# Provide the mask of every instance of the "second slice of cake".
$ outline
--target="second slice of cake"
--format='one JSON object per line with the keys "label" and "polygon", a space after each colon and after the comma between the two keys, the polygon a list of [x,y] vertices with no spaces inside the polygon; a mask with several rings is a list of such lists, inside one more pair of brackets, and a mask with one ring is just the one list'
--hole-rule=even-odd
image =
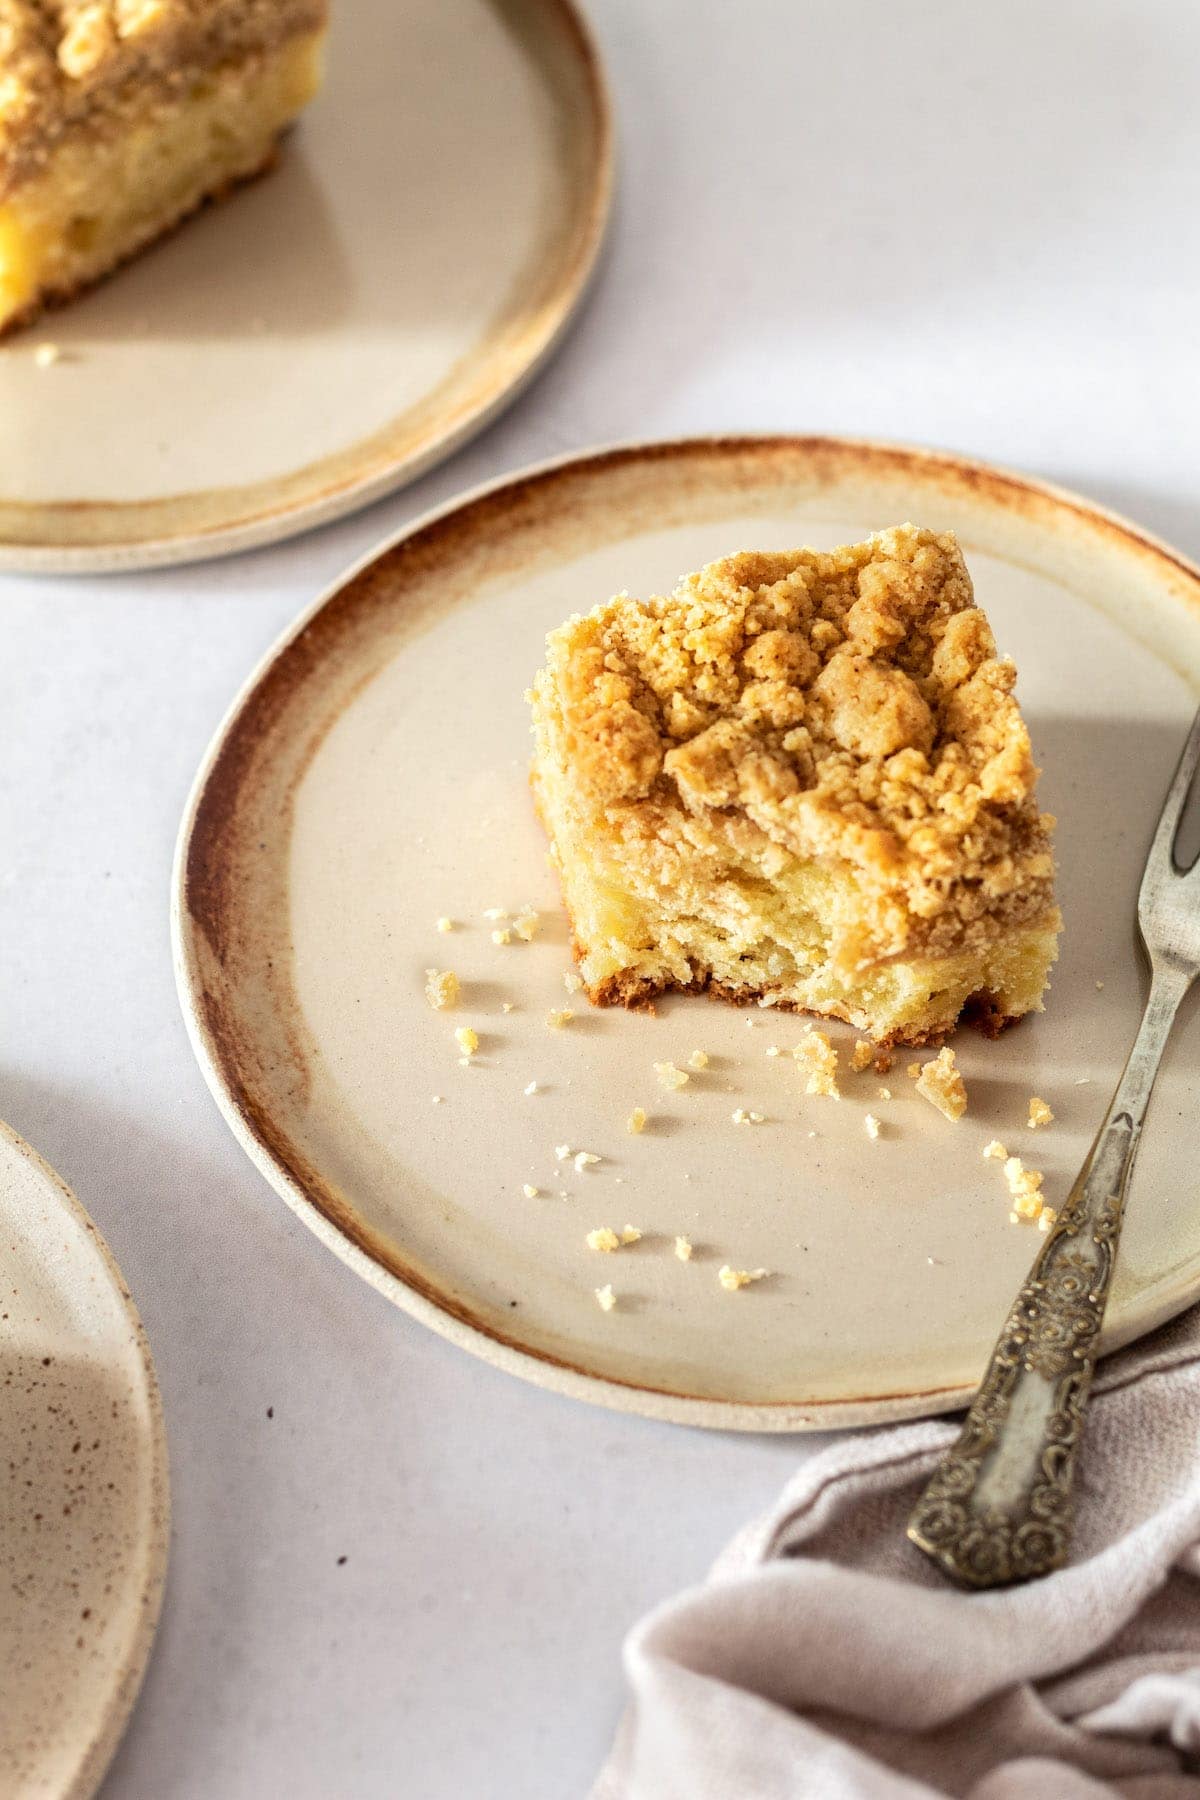
{"label": "second slice of cake", "polygon": [[747,552],[712,564],[683,580],[671,595],[642,601],[623,594],[553,632],[534,689],[534,790],[563,883],[582,979],[593,1002],[639,1004],[668,989],[690,989],[845,1019],[880,1043],[926,1043],[946,1033],[969,1007],[990,1030],[1040,1007],[1061,923],[1054,899],[1050,817],[1038,811],[1030,741],[1013,694],[1015,667],[1000,657],[954,538],[906,525],[834,551]]}

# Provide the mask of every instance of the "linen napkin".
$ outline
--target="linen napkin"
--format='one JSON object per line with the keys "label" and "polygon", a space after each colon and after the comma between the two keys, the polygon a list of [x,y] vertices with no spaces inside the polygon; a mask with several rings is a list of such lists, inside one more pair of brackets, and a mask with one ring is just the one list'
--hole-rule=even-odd
{"label": "linen napkin", "polygon": [[907,1800],[946,1794],[973,1800],[1172,1800],[1200,1796],[1200,1313],[1200,1307],[1141,1343],[1104,1361],[1098,1375],[1076,1472],[1077,1523],[1071,1566],[1026,1586],[973,1594],[953,1588],[904,1537],[905,1520],[937,1458],[957,1433],[958,1421],[926,1421],[838,1440],[804,1465],[766,1516],[744,1530],[719,1559],[707,1583],[659,1607],[631,1631],[624,1651],[632,1700],[591,1800]]}

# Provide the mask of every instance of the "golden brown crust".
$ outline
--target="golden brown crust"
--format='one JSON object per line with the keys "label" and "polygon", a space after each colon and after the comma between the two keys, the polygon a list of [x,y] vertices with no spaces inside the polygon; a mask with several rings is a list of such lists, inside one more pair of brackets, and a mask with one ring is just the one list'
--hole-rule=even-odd
{"label": "golden brown crust", "polygon": [[101,131],[120,129],[123,106],[151,86],[173,95],[197,74],[243,58],[273,50],[289,38],[322,28],[327,14],[326,0],[0,0],[0,197],[46,163],[62,133],[80,126]]}
{"label": "golden brown crust", "polygon": [[806,550],[736,555],[685,578],[671,595],[642,602],[623,594],[550,636],[551,665],[541,692],[561,711],[562,749],[583,801],[655,866],[663,888],[693,856],[697,833],[722,832],[770,878],[790,856],[838,863],[852,873],[864,896],[861,917],[835,947],[842,967],[912,954],[937,955],[983,946],[1009,927],[1054,919],[1050,821],[1035,805],[1036,776],[1026,729],[1013,696],[1014,666],[999,657],[954,537],[907,525],[826,554]]}

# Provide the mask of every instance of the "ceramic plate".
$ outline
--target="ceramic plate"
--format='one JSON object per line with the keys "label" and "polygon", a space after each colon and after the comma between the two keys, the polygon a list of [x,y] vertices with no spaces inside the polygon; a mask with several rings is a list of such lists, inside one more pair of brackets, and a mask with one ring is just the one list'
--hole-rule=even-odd
{"label": "ceramic plate", "polygon": [[[610,118],[596,51],[569,0],[361,0],[334,8],[326,88],[289,140],[278,171],[212,209],[88,296],[0,345],[0,568],[79,571],[169,564],[269,542],[344,514],[403,483],[448,453],[510,401],[552,348],[582,294],[604,231],[611,176]],[[61,361],[39,368],[34,353],[47,340],[61,346]]]}
{"label": "ceramic plate", "polygon": [[0,1304],[0,1657],[4,1668],[0,1726],[0,1792],[14,1800],[81,1800],[95,1790],[115,1749],[140,1684],[155,1630],[167,1559],[168,1481],[160,1398],[145,1334],[119,1269],[93,1223],[52,1169],[8,1127],[0,1123],[0,1240],[3,1246],[3,1295]]}
{"label": "ceramic plate", "polygon": [[[1131,528],[1072,497],[962,461],[863,443],[782,439],[671,444],[596,454],[514,478],[423,522],[351,573],[273,651],[234,706],[202,770],[183,828],[174,899],[178,978],[197,1053],[228,1121],[264,1174],[323,1240],[385,1294],[460,1345],[529,1379],[605,1404],[695,1423],[769,1430],[868,1422],[952,1408],[973,1385],[1039,1237],[1012,1224],[1001,1169],[980,1151],[996,1135],[1044,1172],[1049,1196],[1063,1197],[1101,1117],[1137,1021],[1144,981],[1132,934],[1134,898],[1147,839],[1200,687],[1200,573]],[[527,688],[549,627],[617,590],[664,591],[680,573],[737,548],[836,544],[906,518],[958,531],[1002,647],[1014,654],[1058,835],[1066,937],[1047,1012],[992,1045],[969,1033],[958,1041],[972,1106],[955,1127],[915,1094],[901,1059],[889,1077],[847,1076],[842,1101],[806,1098],[789,1057],[799,1021],[688,998],[663,1002],[654,1017],[581,1006],[565,1030],[547,1028],[570,965],[564,921],[527,790]],[[1200,1294],[1200,1177],[1180,1125],[1200,1047],[1196,1012],[1176,1032],[1142,1150],[1107,1336],[1109,1348],[1146,1330]],[[531,902],[544,916],[533,944],[493,945],[487,911]],[[464,995],[455,1014],[431,1012],[421,990],[429,966],[456,970]],[[663,1092],[651,1065],[702,1049],[711,1060],[681,1093]],[[630,1222],[645,1234],[636,1248],[604,1257],[584,1247],[590,1228]],[[772,1272],[755,1288],[729,1295],[715,1278],[722,1263]],[[1057,1123],[1035,1137],[1024,1122],[1032,1093],[1050,1101]],[[455,1026],[479,1031],[476,1061],[460,1067]],[[606,1316],[592,1290],[611,1281],[620,1305]],[[563,1145],[604,1159],[578,1174]],[[624,1129],[639,1104],[652,1120],[641,1138]],[[697,1247],[689,1265],[671,1254],[676,1233]],[[731,1122],[737,1106],[765,1115],[754,1127]],[[884,1122],[877,1142],[863,1128],[868,1110]]]}

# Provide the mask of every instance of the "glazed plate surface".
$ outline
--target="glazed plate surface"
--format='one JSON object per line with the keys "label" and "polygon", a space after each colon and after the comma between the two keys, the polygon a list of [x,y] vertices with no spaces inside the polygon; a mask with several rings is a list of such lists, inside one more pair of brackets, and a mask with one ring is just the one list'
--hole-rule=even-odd
{"label": "glazed plate surface", "polygon": [[[399,486],[448,454],[510,401],[554,347],[583,293],[603,236],[611,182],[611,129],[602,73],[590,37],[568,0],[358,0],[333,8],[326,86],[287,141],[278,170],[208,210],[89,294],[0,344],[0,569],[102,571],[192,560],[277,540],[344,514]],[[50,342],[60,360],[41,367],[36,352]]]}
{"label": "glazed plate surface", "polygon": [[[202,769],[180,840],[174,919],[178,982],[198,1056],[229,1123],[268,1179],[327,1244],[384,1293],[458,1344],[526,1378],[601,1403],[697,1424],[782,1430],[883,1421],[953,1408],[972,1389],[1039,1236],[1012,1223],[1000,1165],[980,1155],[993,1136],[1043,1172],[1050,1203],[1063,1198],[1103,1113],[1137,1022],[1145,984],[1134,935],[1134,900],[1148,838],[1200,687],[1200,575],[1175,555],[1083,501],[949,457],[829,439],[703,440],[601,453],[514,478],[420,524],[346,577],[272,652],[236,703]],[[1002,649],[1013,654],[1057,835],[1066,934],[1047,1009],[992,1045],[967,1032],[956,1043],[972,1101],[954,1126],[914,1093],[901,1056],[889,1076],[845,1074],[842,1101],[807,1097],[789,1055],[803,1022],[691,998],[668,1000],[654,1016],[595,1011],[563,990],[570,959],[560,902],[528,795],[527,687],[549,628],[620,589],[663,592],[683,572],[739,548],[838,544],[904,519],[957,531]],[[1200,1297],[1200,1174],[1188,1152],[1189,1076],[1200,1056],[1200,1012],[1191,1007],[1178,1025],[1143,1142],[1107,1333],[1111,1349]],[[533,944],[494,945],[487,911],[532,903],[544,921]],[[428,967],[455,970],[464,990],[456,1012],[432,1012],[422,994]],[[679,1094],[662,1090],[652,1066],[702,1049],[711,1060]],[[629,1223],[645,1234],[638,1245],[606,1257],[585,1248],[588,1230]],[[756,1287],[730,1295],[716,1281],[720,1265],[771,1271]],[[1024,1123],[1031,1094],[1049,1101],[1057,1122],[1036,1135]],[[462,1068],[452,1031],[465,1024],[480,1033],[479,1055]],[[555,1152],[564,1145],[602,1158],[581,1172]],[[651,1116],[644,1136],[625,1131],[635,1105]],[[608,1282],[619,1304],[605,1315],[592,1291]],[[696,1246],[687,1265],[671,1253],[678,1233]],[[575,1020],[553,1031],[546,1014],[567,1005]],[[737,1107],[763,1113],[761,1125],[734,1125]]]}
{"label": "glazed plate surface", "polygon": [[86,1800],[103,1777],[133,1704],[153,1641],[168,1556],[168,1475],[159,1392],[143,1328],[116,1264],[89,1217],[50,1167],[6,1125],[0,1125],[0,1237],[3,1247],[3,1299],[0,1308],[0,1666],[0,1793],[15,1800]]}

